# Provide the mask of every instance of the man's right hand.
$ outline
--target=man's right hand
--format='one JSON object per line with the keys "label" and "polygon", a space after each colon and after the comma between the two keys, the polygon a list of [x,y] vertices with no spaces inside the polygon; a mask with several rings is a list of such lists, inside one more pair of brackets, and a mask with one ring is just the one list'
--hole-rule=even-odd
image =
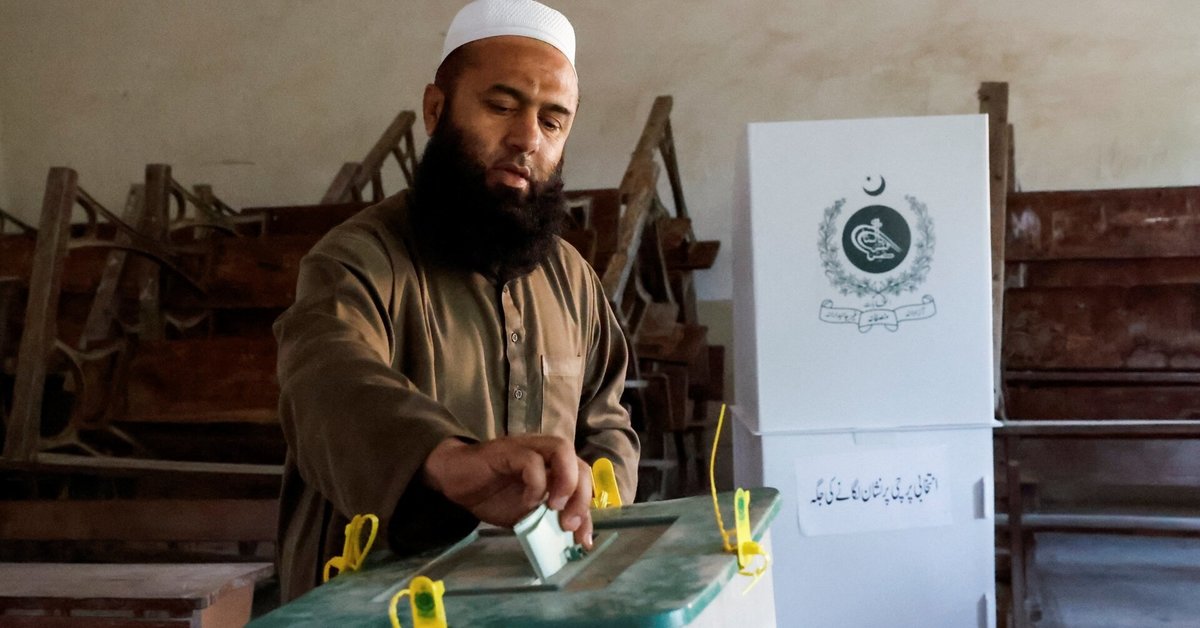
{"label": "man's right hand", "polygon": [[546,499],[550,508],[560,512],[560,525],[566,531],[573,531],[576,542],[592,549],[592,525],[589,508],[592,492],[590,467],[576,455],[572,444],[561,437],[535,434],[504,437],[477,444],[469,444],[455,438],[444,439],[429,455],[423,466],[423,476],[427,484],[483,521],[509,528]]}

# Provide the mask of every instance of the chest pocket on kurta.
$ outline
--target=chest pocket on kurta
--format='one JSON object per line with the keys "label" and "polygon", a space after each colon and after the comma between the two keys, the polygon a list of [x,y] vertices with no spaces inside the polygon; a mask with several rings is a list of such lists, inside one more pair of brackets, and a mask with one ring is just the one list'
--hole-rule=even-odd
{"label": "chest pocket on kurta", "polygon": [[541,360],[542,388],[541,433],[560,435],[570,441],[574,440],[576,420],[578,415],[582,387],[583,371],[583,361],[581,356],[552,356],[542,355]]}

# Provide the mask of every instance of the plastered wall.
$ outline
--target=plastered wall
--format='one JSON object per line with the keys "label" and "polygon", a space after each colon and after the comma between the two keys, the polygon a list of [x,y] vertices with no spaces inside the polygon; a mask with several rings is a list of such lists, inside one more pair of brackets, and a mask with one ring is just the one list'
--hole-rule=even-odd
{"label": "plastered wall", "polygon": [[6,208],[11,207],[9,200],[7,176],[5,176],[4,135],[2,110],[0,113],[0,208]]}
{"label": "plastered wall", "polygon": [[[747,121],[960,113],[976,112],[975,90],[982,79],[1010,81],[1011,119],[1016,127],[1017,175],[1025,190],[1200,184],[1200,36],[1200,1],[1039,0],[775,1],[561,0],[555,2],[577,25],[583,105],[568,150],[567,180],[572,187],[616,186],[655,94],[674,94],[673,122],[685,188],[699,237],[728,240],[734,151]],[[141,178],[146,162],[170,162],[183,183],[208,182],[233,206],[316,202],[342,161],[357,160],[401,108],[415,108],[438,59],[441,38],[459,2],[416,0],[193,0],[185,3],[150,0],[0,0],[0,202],[34,221],[47,169],[54,164],[77,168],[81,183],[103,202],[119,209],[128,184]],[[731,298],[730,263],[726,252],[715,269],[698,276],[698,291],[705,301]]]}

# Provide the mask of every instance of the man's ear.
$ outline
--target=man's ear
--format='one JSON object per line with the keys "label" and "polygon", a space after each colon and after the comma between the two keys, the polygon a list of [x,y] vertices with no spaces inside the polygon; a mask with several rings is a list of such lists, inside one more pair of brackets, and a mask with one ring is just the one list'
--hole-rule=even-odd
{"label": "man's ear", "polygon": [[423,99],[423,117],[426,131],[428,136],[432,135],[437,125],[444,113],[444,109],[446,101],[444,92],[440,88],[433,84],[428,84],[425,88]]}

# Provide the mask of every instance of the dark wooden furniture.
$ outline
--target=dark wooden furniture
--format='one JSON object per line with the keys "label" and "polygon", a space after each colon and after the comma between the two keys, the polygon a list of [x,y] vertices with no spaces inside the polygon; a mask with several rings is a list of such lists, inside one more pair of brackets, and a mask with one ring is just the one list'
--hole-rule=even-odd
{"label": "dark wooden furniture", "polygon": [[[121,218],[101,206],[79,186],[77,173],[67,168],[51,169],[39,229],[0,235],[0,359],[15,381],[4,401],[5,447],[0,463],[0,552],[15,564],[0,564],[0,581],[26,574],[22,588],[0,587],[0,625],[43,626],[81,625],[108,626],[245,625],[254,583],[274,573],[268,563],[212,564],[272,557],[284,446],[276,415],[275,346],[269,325],[294,299],[300,259],[324,233],[367,205],[360,198],[365,182],[375,181],[375,196],[381,195],[379,168],[388,154],[397,155],[407,180],[411,180],[411,113],[400,115],[355,175],[345,192],[355,200],[328,205],[237,210],[222,201],[209,186],[184,187],[165,164],[147,165],[144,181],[133,186]],[[80,208],[88,218],[86,225],[69,224]]]}
{"label": "dark wooden furniture", "polygon": [[[1200,481],[1200,422],[1181,420],[1009,420],[996,430],[1006,513],[997,515],[997,528],[1008,539],[1015,626],[1025,626],[1038,615],[1041,603],[1035,590],[1031,590],[1028,562],[1036,532],[1058,531],[1113,534],[1170,535],[1200,535],[1200,511],[1195,508]],[[1171,500],[1172,492],[1184,498]]]}
{"label": "dark wooden furniture", "polygon": [[[653,472],[643,484],[659,488],[643,492],[642,499],[665,496],[665,474],[676,474],[676,493],[687,493],[693,473],[697,489],[703,476],[704,436],[716,419],[706,414],[707,402],[723,398],[723,371],[714,370],[706,327],[698,323],[692,273],[713,266],[720,242],[697,240],[692,230],[676,158],[670,115],[673,102],[670,96],[657,97],[618,189],[568,191],[574,228],[566,237],[592,263],[621,322],[632,350],[625,399],[631,409],[635,427],[643,433],[643,468]],[[657,194],[659,171],[665,171],[671,190],[670,209]],[[663,437],[674,443],[675,460],[668,465]],[[695,453],[688,454],[685,437],[690,433],[695,439]],[[723,370],[723,362],[717,358],[714,365]]]}
{"label": "dark wooden furniture", "polygon": [[[8,561],[0,564],[0,625],[41,627],[80,626],[144,628],[148,626],[243,626],[248,620],[256,583],[272,577],[275,570],[269,560],[276,533],[279,467],[266,466],[199,464],[41,453],[35,462],[0,461],[0,478],[11,484],[16,477],[36,477],[38,486],[72,485],[53,481],[58,477],[90,478],[90,486],[136,487],[136,492],[170,492],[177,497],[51,497],[0,500],[0,539]],[[243,499],[229,497],[248,477],[258,477],[259,497]],[[194,495],[201,484],[227,495]]]}
{"label": "dark wooden furniture", "polygon": [[342,167],[321,200],[321,206],[364,200],[363,191],[368,183],[372,186],[371,200],[376,203],[385,197],[382,169],[389,156],[394,157],[400,168],[407,186],[412,186],[417,160],[412,131],[416,117],[413,111],[401,111],[361,162],[347,162]]}
{"label": "dark wooden furniture", "polygon": [[[276,435],[269,447],[246,446],[242,450],[263,454],[246,462],[281,462],[283,447],[275,416],[278,388],[274,380],[275,348],[269,325],[293,300],[300,259],[328,229],[365,205],[357,202],[328,207],[269,208],[235,213],[203,185],[190,192],[172,177],[170,166],[155,163],[147,167],[145,183],[133,187],[123,220],[112,215],[78,187],[76,175],[68,169],[52,170],[38,238],[6,236],[0,247],[14,253],[6,266],[2,305],[9,309],[24,309],[23,330],[9,331],[16,316],[6,315],[2,347],[21,339],[20,352],[8,360],[16,379],[6,422],[6,459],[31,461],[39,450],[67,449],[95,455],[109,451],[82,435],[102,433],[126,444],[125,453],[154,456],[135,435],[142,425],[215,425],[258,424],[257,433],[274,430]],[[42,397],[55,376],[63,378],[70,387],[68,418],[54,419],[61,411],[47,408]],[[75,207],[84,207],[93,222],[82,228],[66,226]],[[181,435],[181,441],[196,441],[193,452],[203,453],[205,441],[192,430]]]}
{"label": "dark wooden furniture", "polygon": [[[159,273],[164,269],[177,275],[191,289],[199,289],[179,269],[176,256],[162,241],[149,236],[145,216],[133,207],[134,227],[99,204],[78,185],[78,175],[68,168],[53,168],[49,174],[40,224],[33,250],[26,255],[13,255],[14,265],[28,263],[29,271],[16,270],[15,277],[28,276],[11,406],[6,419],[4,458],[16,461],[32,460],[41,446],[43,398],[50,374],[60,373],[76,387],[73,410],[51,442],[84,446],[78,439],[79,430],[89,426],[96,412],[109,404],[111,388],[105,385],[105,374],[118,368],[127,346],[124,338],[106,333],[120,306],[119,279],[126,274],[125,253],[150,263],[131,271],[129,291],[144,310],[151,311],[156,300]],[[71,215],[78,208],[84,212],[89,222],[77,227],[70,226]],[[105,329],[103,334],[88,333],[94,329]],[[73,304],[70,295],[82,296]]]}
{"label": "dark wooden furniture", "polygon": [[1009,416],[1022,419],[1183,419],[1200,417],[1200,328],[1194,323],[1200,312],[1200,239],[1200,187],[1015,193],[1009,197],[1010,232],[1005,325],[1005,378]]}
{"label": "dark wooden furniture", "polygon": [[[28,259],[27,300],[11,411],[6,418],[5,456],[0,462],[0,479],[6,488],[0,508],[2,540],[22,539],[37,547],[73,538],[105,544],[110,537],[74,534],[73,520],[93,527],[103,520],[122,521],[143,540],[180,542],[221,541],[251,547],[274,540],[275,499],[279,491],[283,445],[275,417],[274,343],[269,334],[269,319],[291,302],[299,251],[291,264],[266,264],[279,272],[263,272],[259,266],[281,254],[265,252],[259,237],[243,236],[240,228],[257,223],[215,212],[211,191],[184,193],[165,165],[150,165],[145,183],[132,189],[124,220],[111,214],[80,189],[74,171],[54,168],[50,174],[40,230]],[[215,336],[212,310],[224,307],[265,310],[267,335]],[[188,525],[229,538],[196,538],[179,532],[178,525]],[[67,220],[81,206],[91,221],[83,226],[67,227]],[[158,559],[190,560],[192,552],[168,548]],[[226,240],[251,244],[225,259]],[[90,555],[86,549],[63,551],[67,559]],[[306,250],[318,236],[311,235],[296,245]],[[169,219],[172,201],[180,203],[175,222]],[[113,561],[129,557],[116,552]]]}
{"label": "dark wooden furniture", "polygon": [[240,628],[249,621],[255,583],[273,574],[271,563],[198,564],[126,564],[0,563],[0,581],[6,584],[0,591],[0,625],[15,628],[220,628]]}
{"label": "dark wooden furniture", "polygon": [[1006,263],[996,278],[1005,285],[995,304],[1003,310],[998,417],[1006,420],[996,432],[998,552],[1010,562],[1014,625],[1025,626],[1038,614],[1039,599],[1028,586],[1027,562],[1036,531],[1056,531],[1116,534],[1200,534],[1200,368],[1200,334],[1194,322],[1200,315],[1200,292],[1200,187],[1028,192],[1015,192],[1010,188],[1003,200],[1005,243],[992,251]]}
{"label": "dark wooden furniture", "polygon": [[1008,84],[1003,82],[983,82],[977,94],[981,113],[988,115],[990,229],[993,336],[994,406],[997,417],[1005,417],[1002,370],[1002,327],[1004,307],[1005,281],[1007,196],[1016,189],[1013,158],[1013,130],[1008,121]]}

